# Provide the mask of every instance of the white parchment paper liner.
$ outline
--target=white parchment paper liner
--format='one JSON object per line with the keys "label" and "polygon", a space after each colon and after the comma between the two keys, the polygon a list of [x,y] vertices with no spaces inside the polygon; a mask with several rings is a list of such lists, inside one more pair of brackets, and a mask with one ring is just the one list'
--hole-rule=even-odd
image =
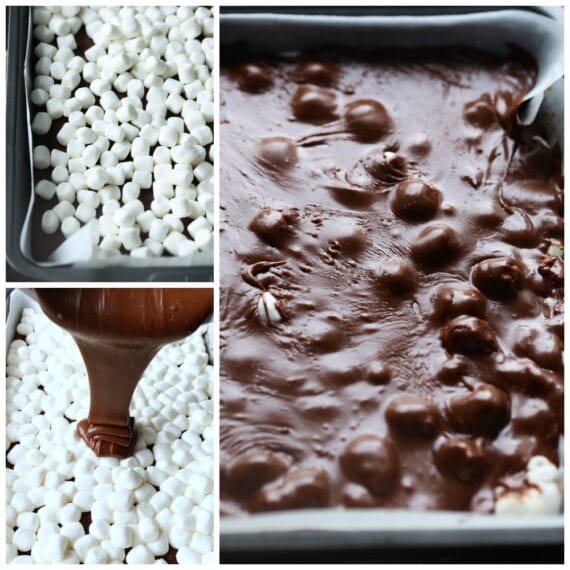
{"label": "white parchment paper liner", "polygon": [[36,198],[34,190],[35,184],[32,160],[32,146],[33,134],[31,128],[32,121],[30,95],[33,89],[34,71],[30,65],[33,46],[32,27],[32,7],[29,12],[28,32],[24,73],[26,100],[28,139],[31,179],[32,179],[31,198],[20,236],[20,247],[23,254],[39,266],[46,267],[53,267],[67,265],[72,265],[78,268],[89,269],[112,266],[129,267],[147,267],[151,268],[168,267],[180,267],[213,266],[213,247],[197,252],[192,255],[180,257],[135,258],[124,254],[107,258],[95,258],[94,230],[96,229],[96,219],[83,226],[80,230],[68,238],[52,253],[46,261],[39,261],[34,259],[32,253],[32,214]]}
{"label": "white parchment paper liner", "polygon": [[[540,68],[536,86],[526,97],[528,103],[520,117],[521,124],[531,124],[537,117],[549,130],[548,143],[562,143],[563,61],[563,27],[561,22],[538,14],[517,10],[502,10],[492,12],[453,16],[397,16],[383,17],[305,16],[274,14],[236,14],[222,15],[222,42],[228,44],[246,40],[254,53],[298,52],[319,45],[342,45],[364,50],[386,47],[471,47],[499,55],[508,55],[510,43],[521,47],[534,55]],[[425,512],[408,509],[350,509],[331,508],[275,512],[220,519],[222,548],[238,551],[293,547],[300,548],[422,546],[514,544],[542,544],[563,542],[563,514],[531,517],[511,517],[462,512],[429,511]]]}

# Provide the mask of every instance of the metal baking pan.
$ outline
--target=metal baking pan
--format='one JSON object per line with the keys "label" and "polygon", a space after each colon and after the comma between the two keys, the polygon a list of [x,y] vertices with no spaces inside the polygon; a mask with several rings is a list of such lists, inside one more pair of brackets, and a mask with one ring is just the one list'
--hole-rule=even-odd
{"label": "metal baking pan", "polygon": [[13,7],[7,7],[7,48],[6,137],[6,257],[9,264],[21,277],[22,281],[26,280],[71,282],[78,281],[113,281],[168,282],[173,281],[204,282],[213,281],[213,266],[175,266],[129,267],[118,265],[109,266],[83,267],[79,264],[49,265],[36,261],[21,248],[21,236],[30,202],[33,194],[29,134],[25,88],[24,68],[26,64],[28,36],[30,29],[30,7]]}
{"label": "metal baking pan", "polygon": [[[287,51],[297,51],[321,45],[336,45],[364,49],[395,46],[402,47],[471,45],[492,53],[504,53],[507,42],[514,42],[536,55],[539,65],[539,76],[551,65],[540,47],[547,43],[559,59],[554,66],[557,70],[544,83],[545,90],[527,104],[526,123],[538,117],[548,128],[551,142],[562,142],[562,11],[538,9],[502,10],[478,8],[406,8],[348,8],[339,10],[335,8],[264,8],[257,11],[230,8],[223,10],[220,22],[222,63],[224,56],[224,46],[245,45],[252,55],[270,55]],[[418,512],[406,510],[332,508],[277,512],[222,519],[220,525],[221,552],[236,557],[253,553],[354,550],[361,549],[520,545],[561,545],[564,537],[564,514],[537,517],[503,517],[465,512]]]}

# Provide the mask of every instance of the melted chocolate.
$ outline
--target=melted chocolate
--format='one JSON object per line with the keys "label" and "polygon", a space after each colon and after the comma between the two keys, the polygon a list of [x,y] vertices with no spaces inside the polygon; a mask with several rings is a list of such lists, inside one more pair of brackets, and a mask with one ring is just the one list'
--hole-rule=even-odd
{"label": "melted chocolate", "polygon": [[[223,514],[240,514],[263,510],[334,506],[493,510],[493,490],[502,479],[524,470],[530,457],[541,453],[555,462],[562,419],[562,261],[546,254],[553,237],[560,237],[562,227],[558,153],[534,137],[540,130],[518,131],[512,120],[518,103],[535,82],[535,64],[514,58],[501,60],[466,51],[355,55],[328,50],[295,58],[250,62],[244,59],[222,67],[221,362],[221,493]],[[279,302],[281,321],[262,324],[256,309],[261,291],[270,291]]]}
{"label": "melted chocolate", "polygon": [[136,435],[133,418],[129,416],[129,406],[132,395],[144,370],[163,345],[182,339],[193,332],[211,312],[213,304],[213,293],[211,288],[143,289],[34,289],[35,294],[46,315],[54,322],[72,335],[80,350],[84,360],[90,385],[90,408],[88,418],[78,423],[78,434],[98,456],[128,457],[132,452]]}

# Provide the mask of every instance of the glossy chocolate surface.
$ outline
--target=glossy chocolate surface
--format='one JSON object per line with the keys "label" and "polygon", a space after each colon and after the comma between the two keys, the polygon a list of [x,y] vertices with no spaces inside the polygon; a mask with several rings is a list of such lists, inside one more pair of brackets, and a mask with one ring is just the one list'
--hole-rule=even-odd
{"label": "glossy chocolate surface", "polygon": [[88,417],[78,424],[78,433],[92,450],[99,456],[127,457],[132,453],[136,435],[134,420],[129,414],[129,405],[138,381],[149,363],[163,345],[182,339],[196,330],[213,309],[213,293],[211,288],[197,289],[186,288],[166,289],[79,289],[35,289],[35,294],[46,315],[54,322],[72,335],[83,356],[90,384],[90,408]]}
{"label": "glossy chocolate surface", "polygon": [[[221,75],[221,481],[222,513],[235,515],[270,510],[336,506],[493,511],[495,485],[514,481],[533,455],[541,454],[558,462],[557,444],[562,427],[562,262],[547,253],[552,242],[562,238],[559,152],[545,144],[539,128],[520,132],[513,123],[517,104],[535,81],[534,63],[514,57],[504,61],[465,51],[356,55],[326,50],[289,59],[254,61],[229,49]],[[256,310],[263,290],[276,298],[282,320],[263,324]]]}

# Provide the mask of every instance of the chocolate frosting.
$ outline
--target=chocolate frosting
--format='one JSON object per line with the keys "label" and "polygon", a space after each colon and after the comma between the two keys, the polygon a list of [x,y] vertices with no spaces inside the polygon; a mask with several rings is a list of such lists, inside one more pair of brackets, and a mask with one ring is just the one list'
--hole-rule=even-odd
{"label": "chocolate frosting", "polygon": [[[535,63],[519,56],[497,59],[465,50],[358,55],[339,50],[319,50],[296,57],[255,61],[234,48],[223,53],[221,125],[221,485],[222,513],[234,515],[267,510],[336,506],[493,511],[495,485],[525,468],[530,456],[541,454],[558,462],[557,446],[562,427],[562,261],[548,254],[551,244],[562,237],[559,152],[546,144],[539,126],[521,132],[512,121],[518,104],[536,80]],[[260,294],[273,296],[280,320],[257,314]]]}
{"label": "chocolate frosting", "polygon": [[131,397],[144,370],[163,345],[182,339],[194,331],[213,310],[213,293],[211,288],[137,289],[45,289],[34,289],[35,295],[47,317],[72,335],[82,354],[90,383],[90,408],[88,418],[78,423],[78,433],[92,450],[99,456],[128,457],[132,452],[136,435],[133,418],[128,414]]}

